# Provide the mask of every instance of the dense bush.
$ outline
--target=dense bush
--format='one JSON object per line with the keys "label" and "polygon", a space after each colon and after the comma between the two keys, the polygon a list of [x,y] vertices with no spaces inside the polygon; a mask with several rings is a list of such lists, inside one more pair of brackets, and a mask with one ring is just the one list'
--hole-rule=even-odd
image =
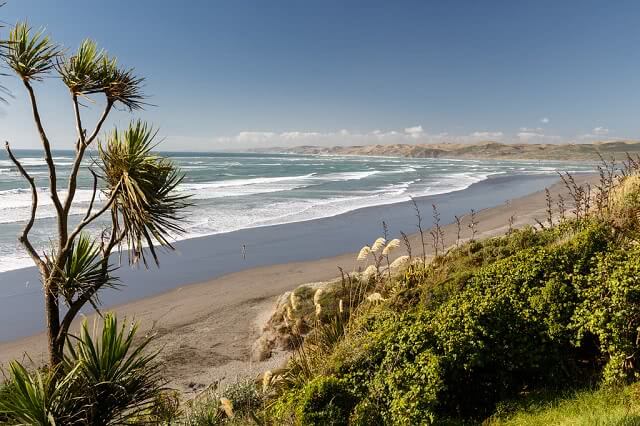
{"label": "dense bush", "polygon": [[618,250],[597,256],[597,268],[591,274],[581,277],[579,291],[582,302],[576,311],[575,322],[578,329],[578,342],[587,341],[594,337],[599,346],[602,357],[606,363],[603,373],[604,382],[615,383],[638,378],[639,368],[638,351],[640,343],[640,247],[624,250]]}
{"label": "dense bush", "polygon": [[333,377],[324,377],[320,376],[307,384],[303,390],[302,395],[298,401],[296,407],[297,414],[301,424],[310,426],[319,424],[326,425],[346,425],[348,421],[349,415],[355,404],[355,399],[344,382]]}
{"label": "dense bush", "polygon": [[[305,424],[311,419],[350,419],[349,424],[429,424],[447,419],[480,419],[490,415],[497,404],[538,389],[563,389],[595,383],[603,376],[607,382],[634,378],[637,371],[636,353],[640,326],[640,250],[614,232],[608,222],[592,219],[583,219],[540,231],[528,228],[503,237],[463,245],[427,266],[413,266],[395,281],[393,297],[383,304],[361,309],[351,321],[347,335],[326,353],[325,362],[315,370],[329,376],[314,379],[301,389],[287,393],[289,399],[296,392],[314,396],[303,406],[288,400],[293,422]],[[333,404],[343,398],[350,403],[339,409]]]}

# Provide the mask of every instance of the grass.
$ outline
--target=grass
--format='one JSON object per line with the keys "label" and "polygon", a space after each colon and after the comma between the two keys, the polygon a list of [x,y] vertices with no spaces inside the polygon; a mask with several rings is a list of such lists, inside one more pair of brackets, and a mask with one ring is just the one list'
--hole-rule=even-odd
{"label": "grass", "polygon": [[536,425],[589,426],[609,426],[615,425],[623,426],[640,425],[640,384],[636,383],[620,389],[610,390],[606,389],[579,391],[570,396],[545,401],[544,398],[532,398],[524,404],[525,406],[501,418],[499,416],[484,423],[493,426],[532,426]]}

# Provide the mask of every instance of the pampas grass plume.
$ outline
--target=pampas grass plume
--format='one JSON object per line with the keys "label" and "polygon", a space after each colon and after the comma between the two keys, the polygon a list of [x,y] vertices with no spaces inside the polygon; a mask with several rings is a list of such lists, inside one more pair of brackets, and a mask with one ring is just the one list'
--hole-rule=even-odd
{"label": "pampas grass plume", "polygon": [[234,416],[233,407],[232,403],[228,398],[222,397],[221,399],[220,397],[220,402],[222,410],[224,411],[228,418],[233,418]]}
{"label": "pampas grass plume", "polygon": [[357,257],[358,262],[359,261],[363,261],[366,260],[368,256],[371,252],[371,248],[368,246],[364,246],[360,251]]}
{"label": "pampas grass plume", "polygon": [[405,266],[409,261],[409,256],[400,256],[391,263],[391,269],[396,269]]}
{"label": "pampas grass plume", "polygon": [[386,256],[387,255],[393,250],[399,247],[400,246],[400,242],[399,239],[393,239],[387,244],[382,253],[382,254]]}
{"label": "pampas grass plume", "polygon": [[262,383],[262,389],[263,393],[266,393],[271,383],[271,380],[273,376],[272,371],[268,370],[264,373]]}
{"label": "pampas grass plume", "polygon": [[367,279],[377,274],[377,270],[375,266],[373,265],[369,265],[362,273],[362,277],[363,279]]}
{"label": "pampas grass plume", "polygon": [[371,247],[371,251],[373,252],[377,252],[385,246],[386,242],[386,241],[384,238],[380,237],[375,241]]}
{"label": "pampas grass plume", "polygon": [[341,298],[339,301],[339,313],[343,313],[344,312],[343,307],[343,301]]}
{"label": "pampas grass plume", "polygon": [[321,297],[323,293],[324,292],[322,288],[318,288],[315,292],[314,294],[313,301],[315,305],[318,305]]}
{"label": "pampas grass plume", "polygon": [[315,311],[316,317],[320,317],[320,316],[322,312],[322,308],[320,304],[316,304],[315,307]]}
{"label": "pampas grass plume", "polygon": [[380,302],[385,300],[380,293],[376,292],[367,296],[367,300],[370,302]]}

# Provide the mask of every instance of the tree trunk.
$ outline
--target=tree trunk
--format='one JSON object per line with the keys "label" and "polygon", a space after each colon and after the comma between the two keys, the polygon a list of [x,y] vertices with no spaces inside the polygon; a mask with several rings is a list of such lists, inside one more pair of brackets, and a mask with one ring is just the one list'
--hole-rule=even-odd
{"label": "tree trunk", "polygon": [[50,283],[45,286],[45,306],[46,320],[47,336],[49,359],[49,365],[52,369],[56,367],[62,362],[62,351],[59,346],[57,340],[60,326],[59,311],[59,306],[57,294],[57,288]]}

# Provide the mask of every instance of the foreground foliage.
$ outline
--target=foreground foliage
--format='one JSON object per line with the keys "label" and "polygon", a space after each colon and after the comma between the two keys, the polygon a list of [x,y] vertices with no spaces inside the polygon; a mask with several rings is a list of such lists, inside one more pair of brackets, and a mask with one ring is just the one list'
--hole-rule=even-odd
{"label": "foreground foliage", "polygon": [[10,363],[8,381],[0,391],[0,415],[5,424],[66,425],[79,424],[110,425],[127,423],[138,419],[140,415],[154,408],[157,396],[163,385],[158,366],[154,361],[156,353],[144,353],[149,340],[148,336],[133,346],[137,328],[135,324],[119,324],[113,315],[106,314],[102,323],[97,323],[93,333],[89,332],[86,320],[82,325],[80,335],[69,340],[64,363],[55,370],[50,369],[32,372],[27,371],[18,361]]}

